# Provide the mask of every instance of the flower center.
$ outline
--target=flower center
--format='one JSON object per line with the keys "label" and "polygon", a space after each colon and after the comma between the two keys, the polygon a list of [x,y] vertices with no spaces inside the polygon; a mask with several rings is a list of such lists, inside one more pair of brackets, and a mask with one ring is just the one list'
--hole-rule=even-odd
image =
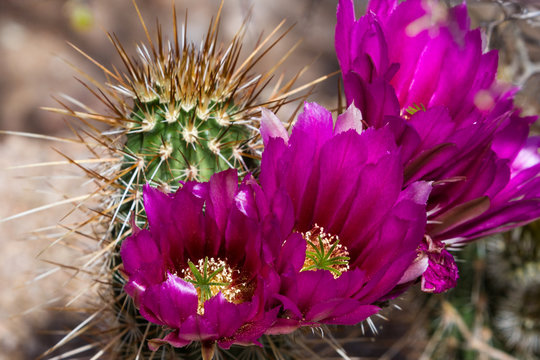
{"label": "flower center", "polygon": [[302,271],[315,270],[320,269],[330,271],[335,279],[342,275],[341,274],[349,269],[349,263],[350,257],[347,248],[339,243],[339,237],[335,235],[331,235],[325,232],[324,228],[320,227],[316,224],[311,230],[301,234],[308,244],[306,252],[306,257]]}
{"label": "flower center", "polygon": [[197,290],[198,296],[198,308],[197,312],[202,316],[204,313],[204,303],[211,298],[221,292],[227,301],[234,303],[240,303],[244,301],[244,293],[248,290],[245,282],[237,281],[240,274],[240,270],[233,270],[224,260],[205,257],[204,259],[200,259],[196,264],[188,260],[188,268],[181,270],[181,276],[184,280],[193,284]]}

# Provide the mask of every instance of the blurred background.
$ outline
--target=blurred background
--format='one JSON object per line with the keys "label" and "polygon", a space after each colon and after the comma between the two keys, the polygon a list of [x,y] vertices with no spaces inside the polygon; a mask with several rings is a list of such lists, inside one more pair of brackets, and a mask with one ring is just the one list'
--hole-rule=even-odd
{"label": "blurred background", "polygon": [[[540,251],[538,226],[531,227],[482,242],[463,253],[462,274],[468,274],[448,295],[427,298],[413,291],[398,302],[402,310],[392,309],[387,316],[390,320],[378,319],[379,335],[363,335],[360,329],[348,330],[336,329],[334,335],[354,359],[460,359],[489,359],[538,358],[540,343]],[[56,225],[70,209],[68,198],[83,194],[79,172],[65,165],[38,167],[31,164],[64,160],[57,151],[84,158],[85,149],[75,144],[13,135],[0,135],[0,219],[55,203],[65,204],[0,223],[0,359],[34,359],[61,338],[61,332],[78,324],[73,317],[52,312],[64,293],[76,291],[77,285],[70,280],[72,274],[48,271],[57,262],[78,252],[76,245],[64,246],[51,253],[40,254],[55,241],[54,233],[46,236],[39,230]],[[73,44],[102,64],[121,68],[122,64],[106,33],[116,33],[128,53],[135,55],[135,45],[145,38],[133,4],[128,0],[0,0],[0,130],[35,133],[58,137],[72,136],[62,117],[39,108],[59,106],[55,99],[67,94],[90,107],[103,111],[103,107],[79,81],[85,73],[100,82],[105,81],[102,70],[67,44]],[[290,78],[305,66],[310,65],[296,83],[300,86],[339,69],[333,47],[336,0],[225,0],[220,33],[224,42],[230,40],[245,19],[249,18],[244,57],[250,52],[261,33],[268,34],[285,18],[287,26],[295,25],[289,33],[258,65],[260,70],[273,66],[299,40],[303,41],[277,72]],[[502,65],[499,77],[524,87],[517,100],[527,114],[539,114],[540,107],[540,0],[505,0],[467,1],[474,25],[486,28],[486,47],[500,49]],[[188,39],[198,44],[206,32],[210,17],[216,13],[220,2],[213,0],[176,0],[175,4],[181,24],[188,8]],[[154,34],[156,18],[161,23],[166,38],[172,37],[171,0],[139,0],[138,4],[145,20]],[[338,76],[333,76],[316,86],[310,98],[332,109],[337,105]],[[365,8],[365,1],[356,1],[360,14]],[[282,117],[287,118],[294,108],[284,108]],[[322,346],[315,336],[312,347]],[[330,352],[322,358],[339,357]]]}

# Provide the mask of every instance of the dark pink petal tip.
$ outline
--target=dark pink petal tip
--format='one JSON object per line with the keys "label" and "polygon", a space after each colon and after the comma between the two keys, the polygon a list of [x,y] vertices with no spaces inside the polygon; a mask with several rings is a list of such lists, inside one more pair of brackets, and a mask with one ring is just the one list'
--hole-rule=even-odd
{"label": "dark pink petal tip", "polygon": [[419,250],[427,256],[428,260],[428,267],[422,275],[421,284],[422,291],[430,293],[441,293],[455,287],[459,278],[458,269],[453,256],[446,250],[444,243],[428,239],[421,245]]}

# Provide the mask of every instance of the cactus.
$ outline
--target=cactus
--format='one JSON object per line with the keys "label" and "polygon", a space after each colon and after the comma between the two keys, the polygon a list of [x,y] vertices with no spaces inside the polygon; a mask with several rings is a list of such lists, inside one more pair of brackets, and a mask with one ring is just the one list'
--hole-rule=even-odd
{"label": "cactus", "polygon": [[506,293],[507,297],[499,300],[497,304],[494,321],[494,328],[497,332],[497,336],[501,338],[505,346],[524,359],[537,359],[540,353],[540,268],[538,262],[535,267],[530,266],[523,269],[519,276],[514,279],[514,283],[509,284],[508,292]]}
{"label": "cactus", "polygon": [[522,228],[517,229],[492,239],[487,249],[489,283],[495,299],[494,308],[493,328],[496,336],[500,339],[505,348],[511,350],[524,359],[534,359],[540,355],[540,240],[540,222],[536,221]]}
{"label": "cactus", "polygon": [[[158,27],[157,43],[153,42],[138,8],[135,4],[149,44],[137,46],[138,58],[131,58],[115,35],[109,36],[127,70],[122,74],[99,65],[112,82],[110,87],[97,86],[99,91],[92,91],[111,111],[112,115],[106,115],[75,111],[65,105],[66,110],[50,109],[61,113],[73,116],[88,124],[88,119],[101,121],[115,130],[108,133],[96,133],[93,137],[114,157],[119,157],[121,165],[116,172],[107,177],[85,169],[90,176],[103,184],[103,189],[109,186],[115,187],[118,196],[107,211],[115,209],[111,224],[122,224],[115,232],[117,242],[125,236],[126,222],[134,215],[138,226],[144,225],[141,202],[142,185],[148,183],[173,192],[181,180],[208,180],[213,173],[235,167],[242,173],[255,170],[258,164],[257,143],[257,123],[253,119],[261,103],[256,100],[267,84],[272,72],[256,76],[250,75],[250,71],[261,58],[261,49],[280,28],[281,23],[243,63],[239,65],[241,47],[245,28],[241,28],[227,48],[218,44],[218,29],[221,7],[215,20],[211,21],[207,35],[200,46],[188,43],[185,37],[179,42],[176,12],[173,7],[175,40],[166,44]],[[291,81],[272,95],[264,104],[276,111],[286,100],[284,93],[293,86]],[[279,41],[279,37],[268,45],[262,56]],[[75,49],[91,60],[89,55],[76,47]]]}
{"label": "cactus", "polygon": [[[98,355],[109,354],[114,358],[153,357],[146,343],[147,339],[162,336],[165,330],[141,317],[131,299],[123,292],[124,280],[119,252],[122,240],[131,233],[131,226],[143,227],[147,223],[142,204],[142,186],[147,183],[171,192],[184,180],[208,180],[213,173],[235,167],[241,173],[256,171],[260,159],[257,115],[259,107],[263,105],[275,111],[290,100],[290,95],[302,89],[291,89],[298,76],[283,84],[277,84],[273,92],[262,100],[261,94],[268,84],[275,69],[288,55],[268,72],[257,75],[250,74],[258,61],[281,40],[288,30],[281,30],[283,22],[261,41],[245,60],[240,59],[245,28],[243,24],[228,46],[220,46],[218,36],[222,1],[215,19],[211,20],[207,35],[199,46],[186,41],[186,25],[180,40],[175,9],[173,5],[174,37],[171,42],[165,43],[158,23],[157,39],[153,40],[138,7],[134,4],[147,38],[147,44],[137,46],[138,58],[130,57],[117,37],[113,35],[109,37],[125,67],[123,74],[115,68],[107,69],[74,45],[77,51],[101,68],[108,79],[106,86],[88,77],[97,90],[85,85],[109,110],[107,114],[96,113],[73,101],[85,111],[78,111],[61,101],[62,109],[47,109],[74,118],[81,123],[80,130],[73,129],[79,141],[89,149],[100,165],[88,167],[64,154],[69,161],[83,170],[97,185],[97,190],[76,207],[86,211],[87,218],[69,229],[69,233],[81,233],[81,229],[91,226],[94,251],[87,253],[83,263],[66,267],[77,268],[95,280],[87,289],[88,299],[99,295],[99,301],[85,304],[84,313],[92,314],[44,355],[48,355],[82,334],[90,338]],[[166,345],[158,351],[161,358],[198,358],[200,353],[195,346],[179,350]],[[110,128],[103,133],[94,125],[95,121],[105,124]],[[231,350],[231,354],[238,354],[244,348]],[[270,350],[270,348],[256,351],[252,355]],[[84,346],[75,353],[87,351]]]}

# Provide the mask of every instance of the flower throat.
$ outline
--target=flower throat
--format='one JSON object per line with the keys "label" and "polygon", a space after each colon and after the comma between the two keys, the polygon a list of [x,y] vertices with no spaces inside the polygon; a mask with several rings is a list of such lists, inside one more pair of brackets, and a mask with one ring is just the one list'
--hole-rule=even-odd
{"label": "flower throat", "polygon": [[306,240],[308,246],[306,250],[306,258],[303,267],[301,271],[318,270],[318,269],[330,271],[335,279],[342,275],[341,274],[349,269],[349,262],[350,258],[347,248],[339,243],[339,237],[335,235],[331,235],[325,232],[324,228],[319,227],[316,223],[313,228],[309,231],[302,233],[303,238]]}
{"label": "flower throat", "polygon": [[181,270],[181,277],[186,281],[194,285],[197,291],[198,297],[198,307],[197,311],[200,315],[204,314],[204,303],[216,295],[221,292],[227,301],[234,303],[242,303],[249,290],[246,283],[236,281],[240,274],[239,270],[233,270],[224,260],[205,257],[204,259],[200,259],[196,264],[188,260],[188,268]]}

